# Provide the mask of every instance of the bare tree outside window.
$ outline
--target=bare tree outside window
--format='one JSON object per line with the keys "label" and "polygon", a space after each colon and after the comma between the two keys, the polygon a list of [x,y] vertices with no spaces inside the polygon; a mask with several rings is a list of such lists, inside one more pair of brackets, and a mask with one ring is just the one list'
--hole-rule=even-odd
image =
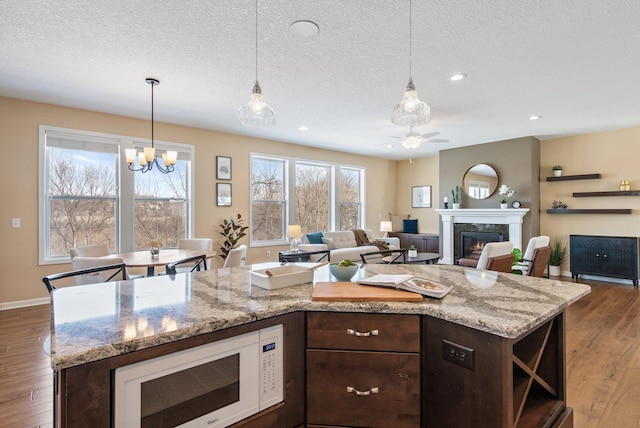
{"label": "bare tree outside window", "polygon": [[52,257],[69,255],[69,249],[80,246],[106,243],[111,251],[116,244],[116,183],[115,174],[116,158],[115,154],[75,150],[52,147],[48,177],[49,233],[49,253]]}
{"label": "bare tree outside window", "polygon": [[290,223],[301,225],[302,232],[308,232],[328,230],[329,226],[329,216],[330,202],[329,198],[330,190],[330,167],[318,165],[308,164],[297,162],[296,167],[295,198],[295,220]]}
{"label": "bare tree outside window", "polygon": [[361,227],[360,219],[361,219],[361,170],[342,167],[340,170],[340,230],[347,230]]}
{"label": "bare tree outside window", "polygon": [[286,162],[282,160],[255,157],[252,159],[251,182],[251,241],[275,241],[284,239],[285,199],[284,189],[285,181],[285,170]]}

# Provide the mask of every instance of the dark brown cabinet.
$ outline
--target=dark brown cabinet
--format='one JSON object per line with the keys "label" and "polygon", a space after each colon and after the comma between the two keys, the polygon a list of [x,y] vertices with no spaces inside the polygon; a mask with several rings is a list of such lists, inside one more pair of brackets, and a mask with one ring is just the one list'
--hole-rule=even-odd
{"label": "dark brown cabinet", "polygon": [[421,425],[420,316],[414,315],[332,313],[313,313],[307,313],[307,426],[394,427],[417,427]]}
{"label": "dark brown cabinet", "polygon": [[577,279],[580,274],[587,274],[628,279],[633,281],[634,286],[638,286],[639,270],[639,237],[619,237],[584,235],[570,235],[570,270],[573,278]]}
{"label": "dark brown cabinet", "polygon": [[412,245],[416,247],[417,252],[422,253],[440,253],[439,235],[435,234],[415,234],[409,233],[391,232],[388,236],[398,237],[400,241],[400,248],[409,249]]}

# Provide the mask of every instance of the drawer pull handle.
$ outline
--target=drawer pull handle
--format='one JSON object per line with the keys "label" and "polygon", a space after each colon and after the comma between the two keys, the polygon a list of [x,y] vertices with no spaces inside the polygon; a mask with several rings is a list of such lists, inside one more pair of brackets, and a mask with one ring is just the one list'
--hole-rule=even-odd
{"label": "drawer pull handle", "polygon": [[378,336],[379,332],[378,330],[372,330],[369,332],[359,332],[352,329],[347,329],[347,334],[356,336],[357,337],[361,337]]}
{"label": "drawer pull handle", "polygon": [[367,396],[372,394],[376,394],[380,391],[378,387],[374,387],[367,391],[359,391],[351,386],[347,386],[346,388],[348,393],[355,393],[355,395],[360,396]]}

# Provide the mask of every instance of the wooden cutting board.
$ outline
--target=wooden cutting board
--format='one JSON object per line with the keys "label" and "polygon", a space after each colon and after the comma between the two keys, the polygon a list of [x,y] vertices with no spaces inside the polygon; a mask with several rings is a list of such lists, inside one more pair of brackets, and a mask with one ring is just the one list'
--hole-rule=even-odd
{"label": "wooden cutting board", "polygon": [[361,285],[353,282],[315,282],[314,289],[312,295],[312,300],[317,301],[398,301],[421,302],[423,298],[422,294],[382,287]]}

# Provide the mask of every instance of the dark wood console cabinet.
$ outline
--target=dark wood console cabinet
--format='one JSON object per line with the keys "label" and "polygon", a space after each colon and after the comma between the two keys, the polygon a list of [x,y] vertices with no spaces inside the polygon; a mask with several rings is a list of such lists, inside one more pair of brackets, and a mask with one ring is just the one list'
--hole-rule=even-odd
{"label": "dark wood console cabinet", "polygon": [[422,253],[440,253],[439,235],[435,234],[428,234],[418,233],[418,234],[398,232],[390,232],[388,236],[400,238],[400,248],[409,249],[413,244],[416,248],[417,252]]}
{"label": "dark wood console cabinet", "polygon": [[570,235],[570,270],[573,278],[577,279],[580,274],[587,274],[628,279],[633,281],[634,286],[638,286],[639,270],[639,237],[618,237],[583,235]]}

